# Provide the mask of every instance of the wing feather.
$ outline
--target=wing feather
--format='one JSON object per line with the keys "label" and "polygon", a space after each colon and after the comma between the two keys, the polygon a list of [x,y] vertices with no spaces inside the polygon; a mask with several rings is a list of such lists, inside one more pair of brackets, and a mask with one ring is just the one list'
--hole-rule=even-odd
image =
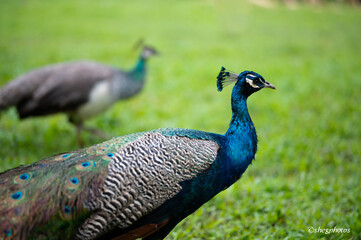
{"label": "wing feather", "polygon": [[0,108],[6,108],[13,105],[17,106],[20,116],[23,117],[41,115],[65,111],[75,110],[81,104],[87,101],[90,92],[93,86],[98,82],[106,80],[110,81],[115,76],[116,70],[100,63],[88,61],[76,61],[50,65],[30,72],[19,77],[11,82],[0,90]]}
{"label": "wing feather", "polygon": [[[156,132],[146,133],[146,134],[134,141],[121,147],[116,153],[108,168],[108,172],[101,195],[106,197],[99,199],[98,204],[98,211],[85,221],[77,233],[77,239],[91,239],[107,233],[115,229],[124,229],[130,226],[144,216],[155,210],[165,202],[173,197],[182,190],[181,182],[195,178],[198,175],[208,170],[216,159],[219,145],[213,141],[209,140],[192,139],[187,137],[171,136],[166,136]],[[100,228],[94,229],[93,227],[97,222],[96,218],[99,214],[106,216],[107,222]]]}
{"label": "wing feather", "polygon": [[100,81],[110,81],[114,78],[115,70],[105,65],[99,63],[83,61],[78,62],[73,62],[61,65],[53,69],[52,73],[36,90],[33,94],[31,100],[29,100],[18,108],[21,116],[34,115],[39,115],[58,112],[75,110],[79,106],[87,101],[92,88]]}

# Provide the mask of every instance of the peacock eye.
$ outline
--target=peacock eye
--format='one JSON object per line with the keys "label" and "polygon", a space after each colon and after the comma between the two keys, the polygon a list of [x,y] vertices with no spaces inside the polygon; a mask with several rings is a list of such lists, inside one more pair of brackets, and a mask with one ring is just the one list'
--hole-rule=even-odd
{"label": "peacock eye", "polygon": [[259,78],[257,78],[253,80],[254,84],[255,84],[259,85],[261,82]]}

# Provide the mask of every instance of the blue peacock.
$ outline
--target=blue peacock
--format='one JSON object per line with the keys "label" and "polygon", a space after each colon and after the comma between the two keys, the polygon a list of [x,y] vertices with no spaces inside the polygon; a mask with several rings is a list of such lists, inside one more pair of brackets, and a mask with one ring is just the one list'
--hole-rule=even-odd
{"label": "blue peacock", "polygon": [[67,114],[70,122],[76,126],[78,144],[82,146],[81,131],[86,130],[103,137],[106,135],[94,128],[85,127],[83,123],[86,119],[102,112],[116,102],[117,100],[130,98],[140,92],[144,85],[146,77],[146,63],[148,58],[158,53],[153,47],[148,46],[144,46],[135,67],[129,71],[123,71],[117,68],[90,61],[75,61],[50,65],[34,70],[15,79],[0,89],[0,112],[14,105],[21,119],[36,116],[40,116],[63,112]]}
{"label": "blue peacock", "polygon": [[263,88],[276,88],[260,75],[251,71],[245,71],[239,74],[231,73],[222,67],[217,80],[218,91],[221,91],[225,85],[235,82],[231,97],[232,116],[228,131],[224,135],[188,129],[167,128],[121,136],[85,149],[59,154],[28,165],[15,168],[0,174],[0,239],[115,239],[119,240],[143,238],[147,240],[162,239],[181,221],[221,191],[226,189],[239,179],[253,159],[257,150],[257,138],[255,129],[247,109],[247,97]]}

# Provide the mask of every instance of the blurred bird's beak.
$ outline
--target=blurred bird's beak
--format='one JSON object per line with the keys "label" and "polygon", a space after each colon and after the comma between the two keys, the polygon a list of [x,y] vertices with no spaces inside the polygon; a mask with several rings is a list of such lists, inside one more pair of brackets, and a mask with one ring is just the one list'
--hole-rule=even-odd
{"label": "blurred bird's beak", "polygon": [[270,88],[276,90],[276,87],[270,83],[266,81],[265,82],[263,87],[266,88]]}

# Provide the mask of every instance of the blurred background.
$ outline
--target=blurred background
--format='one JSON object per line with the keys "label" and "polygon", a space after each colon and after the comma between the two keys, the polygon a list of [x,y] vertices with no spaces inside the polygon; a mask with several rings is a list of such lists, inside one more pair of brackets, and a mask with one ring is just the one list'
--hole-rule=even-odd
{"label": "blurred background", "polygon": [[[256,159],[239,182],[220,194],[176,227],[166,239],[250,239],[299,238],[356,239],[361,237],[361,194],[360,171],[361,145],[361,9],[359,1],[269,1],[265,0],[241,1],[202,0],[192,1],[146,1],[134,0],[78,1],[15,0],[0,2],[0,86],[23,73],[50,63],[86,59],[98,61],[130,70],[138,56],[140,49],[134,50],[133,46],[141,37],[162,54],[149,61],[147,82],[143,91],[134,98],[117,103],[107,111],[86,122],[86,125],[96,127],[111,135],[116,136],[163,127],[182,127],[220,133],[226,132],[231,115],[230,96],[232,87],[228,87],[220,94],[216,89],[216,77],[222,65],[233,71],[254,70],[277,87],[277,91],[264,90],[252,96],[248,101],[249,111],[257,129],[259,144]],[[0,171],[36,161],[54,154],[73,150],[77,148],[74,128],[63,114],[19,121],[14,107],[0,114]],[[350,228],[351,234],[310,234],[307,227],[322,228]],[[86,133],[82,133],[87,147],[105,140]]]}

